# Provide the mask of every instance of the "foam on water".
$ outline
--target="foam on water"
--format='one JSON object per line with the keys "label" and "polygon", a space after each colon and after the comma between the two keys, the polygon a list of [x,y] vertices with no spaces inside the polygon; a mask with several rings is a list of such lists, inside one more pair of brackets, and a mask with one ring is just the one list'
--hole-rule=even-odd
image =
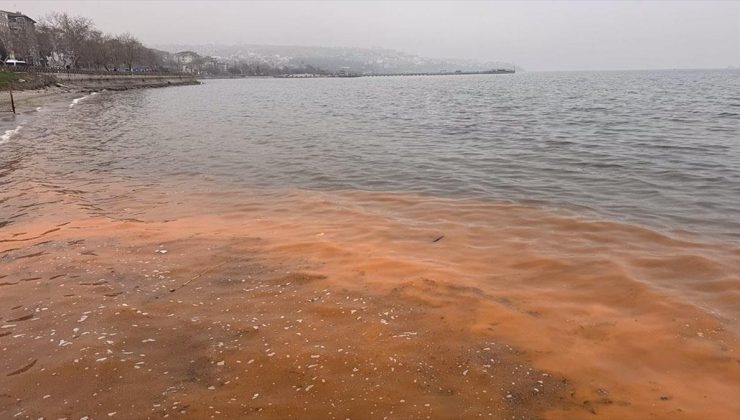
{"label": "foam on water", "polygon": [[22,126],[18,125],[15,129],[7,130],[5,132],[1,137],[0,135],[0,144],[6,143],[8,141],[15,135],[19,132],[22,127]]}
{"label": "foam on water", "polygon": [[98,92],[93,92],[89,94],[79,98],[73,99],[72,103],[68,106],[71,108],[78,104],[81,101],[90,97],[98,94]]}
{"label": "foam on water", "polygon": [[71,108],[78,104],[80,101],[85,99],[89,97],[89,95],[85,95],[85,96],[79,98],[73,99],[71,104],[68,106]]}

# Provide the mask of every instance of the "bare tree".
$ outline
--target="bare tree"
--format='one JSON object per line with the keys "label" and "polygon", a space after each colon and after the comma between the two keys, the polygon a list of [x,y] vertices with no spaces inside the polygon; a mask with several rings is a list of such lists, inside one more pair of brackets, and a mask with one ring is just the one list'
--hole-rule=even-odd
{"label": "bare tree", "polygon": [[12,52],[24,59],[31,60],[35,63],[55,67],[98,69],[112,70],[126,66],[130,71],[137,67],[156,69],[166,68],[174,63],[170,53],[147,48],[136,38],[130,34],[114,35],[107,35],[98,30],[90,19],[78,16],[71,16],[65,13],[52,13],[42,19],[36,26],[30,25],[19,31],[4,31],[0,36],[0,56],[6,56]]}
{"label": "bare tree", "polygon": [[117,38],[122,50],[122,55],[123,63],[128,66],[129,71],[133,70],[135,64],[139,64],[141,61],[141,50],[143,49],[143,45],[134,37],[130,34],[126,33],[121,35]]}
{"label": "bare tree", "polygon": [[57,60],[71,67],[78,67],[80,60],[83,56],[87,42],[94,31],[94,24],[90,19],[78,16],[70,16],[65,13],[52,13],[42,20],[40,26],[52,39],[53,51],[57,56]]}
{"label": "bare tree", "polygon": [[8,50],[8,46],[4,43],[6,43],[5,39],[7,39],[7,34],[6,36],[4,32],[0,32],[0,59],[5,59],[8,55],[9,51]]}

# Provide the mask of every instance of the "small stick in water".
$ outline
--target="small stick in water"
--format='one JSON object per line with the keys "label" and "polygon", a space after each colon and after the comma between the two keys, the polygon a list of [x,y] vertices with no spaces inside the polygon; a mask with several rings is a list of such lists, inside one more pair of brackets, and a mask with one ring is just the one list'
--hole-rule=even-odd
{"label": "small stick in water", "polygon": [[442,235],[438,237],[431,242],[435,243],[439,241],[445,237],[446,236]]}
{"label": "small stick in water", "polygon": [[33,313],[27,315],[5,321],[5,322],[10,323],[14,322],[18,322],[32,319],[34,315]]}
{"label": "small stick in water", "polygon": [[32,368],[37,362],[37,359],[34,359],[32,362],[25,366],[19,369],[8,374],[6,375],[8,376],[12,376],[20,374],[25,372]]}
{"label": "small stick in water", "polygon": [[170,293],[175,292],[175,291],[184,287],[191,283],[192,281],[197,279],[204,275],[205,274],[222,266],[226,264],[226,263],[230,261],[228,260],[202,271],[195,276],[184,283],[179,287],[170,289]]}

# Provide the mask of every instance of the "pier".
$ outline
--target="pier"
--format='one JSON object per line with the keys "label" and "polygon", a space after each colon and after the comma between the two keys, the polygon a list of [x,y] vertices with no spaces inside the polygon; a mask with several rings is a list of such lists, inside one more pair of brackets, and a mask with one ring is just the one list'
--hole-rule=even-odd
{"label": "pier", "polygon": [[[468,72],[464,71],[446,72],[422,72],[400,73],[388,73],[366,74],[357,75],[356,77],[383,77],[406,76],[438,76],[461,75],[473,75],[496,74],[514,74],[516,70],[510,69],[495,69],[497,70],[475,71]],[[341,77],[348,77],[346,76],[338,76]]]}
{"label": "pier", "polygon": [[308,75],[304,74],[285,74],[272,76],[276,78],[334,78],[332,77],[343,78],[372,77],[386,77],[409,76],[448,76],[452,75],[456,76],[465,75],[478,75],[501,74],[514,74],[516,70],[510,69],[493,69],[495,70],[477,71],[466,71],[444,72],[410,72],[388,73],[353,73],[345,71],[341,71],[333,74],[312,74]]}

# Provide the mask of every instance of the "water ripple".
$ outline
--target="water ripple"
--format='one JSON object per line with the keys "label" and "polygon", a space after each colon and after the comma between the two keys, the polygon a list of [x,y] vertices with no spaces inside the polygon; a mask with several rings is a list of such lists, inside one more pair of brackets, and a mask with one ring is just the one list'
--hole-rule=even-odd
{"label": "water ripple", "polygon": [[605,217],[663,228],[737,237],[740,231],[740,115],[731,108],[737,106],[740,71],[657,71],[651,72],[552,73],[499,76],[282,80],[264,79],[210,81],[200,86],[106,94],[86,97],[75,106],[44,107],[44,112],[25,117],[23,129],[0,146],[0,182],[10,186],[41,179],[59,185],[90,182],[89,190],[106,191],[106,177],[135,180],[143,185],[206,179],[245,186],[273,186],[331,190],[349,188],[369,190],[420,192],[440,196],[543,202],[558,207],[588,209]]}

